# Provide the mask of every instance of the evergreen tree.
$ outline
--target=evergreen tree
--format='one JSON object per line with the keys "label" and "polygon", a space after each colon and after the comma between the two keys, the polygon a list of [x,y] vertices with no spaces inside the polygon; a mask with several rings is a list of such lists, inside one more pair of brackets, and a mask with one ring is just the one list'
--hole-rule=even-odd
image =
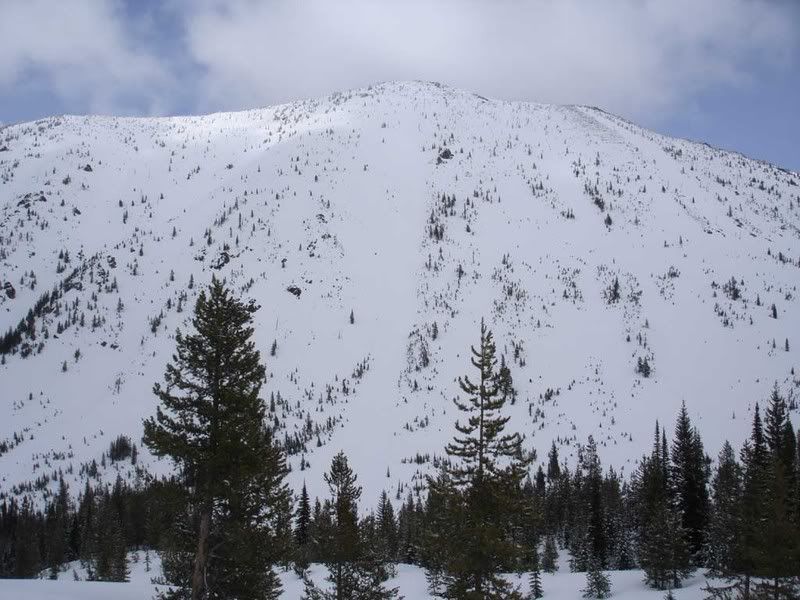
{"label": "evergreen tree", "polygon": [[13,576],[17,578],[27,578],[35,576],[39,570],[41,557],[39,533],[36,521],[34,517],[35,512],[30,503],[27,494],[23,499],[17,518],[16,534],[18,541],[15,548]]}
{"label": "evergreen tree", "polygon": [[752,578],[758,570],[760,558],[761,529],[764,517],[764,501],[766,486],[766,477],[768,465],[768,456],[758,402],[756,402],[750,439],[746,441],[740,453],[743,474],[741,499],[735,551],[735,569],[740,578],[739,586],[744,597],[749,597]]}
{"label": "evergreen tree", "polygon": [[608,569],[623,570],[634,568],[634,559],[631,511],[629,505],[629,489],[626,482],[622,483],[614,469],[610,468],[604,479],[602,492],[604,512],[604,519],[603,524],[606,543],[606,564]]}
{"label": "evergreen tree", "polygon": [[326,541],[330,538],[333,525],[330,500],[325,500],[322,504],[318,498],[315,501],[311,519],[310,534],[310,556],[311,562],[324,562],[327,557],[327,548]]}
{"label": "evergreen tree", "polygon": [[417,563],[419,559],[419,526],[420,516],[416,508],[410,491],[398,514],[398,557],[401,562],[412,563]]}
{"label": "evergreen tree", "polygon": [[763,506],[764,518],[758,539],[756,575],[766,580],[757,587],[765,596],[777,600],[797,598],[800,590],[800,530],[790,515],[788,491],[786,487],[787,479],[783,471],[783,463],[779,460],[773,458],[766,487]]}
{"label": "evergreen tree", "polygon": [[657,423],[653,452],[642,460],[634,482],[637,507],[638,534],[637,547],[640,566],[644,570],[646,583],[657,589],[665,589],[679,586],[681,581],[691,572],[689,547],[686,533],[682,526],[680,515],[677,511],[671,498],[666,440]]}
{"label": "evergreen tree", "polygon": [[582,591],[583,598],[594,599],[604,599],[610,597],[611,593],[610,588],[610,579],[600,568],[598,561],[593,560],[586,575],[586,586]]}
{"label": "evergreen tree", "polygon": [[558,451],[554,441],[548,454],[547,478],[544,501],[544,507],[543,524],[545,532],[552,534],[557,533],[563,524],[564,509],[563,494],[562,494],[565,483],[562,477],[561,468],[559,464]]}
{"label": "evergreen tree", "polygon": [[346,598],[353,593],[355,587],[353,566],[360,553],[357,511],[357,502],[361,494],[361,487],[356,485],[356,477],[349,465],[345,454],[341,452],[334,457],[330,472],[323,476],[329,488],[334,512],[332,536],[328,541],[330,546],[329,568],[336,593],[336,598]]}
{"label": "evergreen tree", "polygon": [[772,391],[765,415],[764,422],[764,439],[769,453],[783,462],[785,467],[790,466],[793,461],[791,454],[787,457],[785,453],[785,427],[787,423],[787,409],[785,401],[781,396],[778,389],[777,384],[775,384]]}
{"label": "evergreen tree", "polygon": [[455,426],[458,433],[446,448],[450,461],[444,463],[438,479],[429,478],[429,494],[442,505],[440,516],[430,524],[428,543],[433,545],[439,558],[444,580],[444,590],[435,590],[448,598],[460,599],[475,598],[489,599],[522,597],[500,575],[501,571],[517,569],[529,552],[514,535],[526,513],[521,488],[529,461],[523,457],[520,434],[504,434],[509,417],[501,415],[505,401],[496,367],[496,352],[492,334],[482,321],[479,348],[472,348],[471,364],[478,372],[478,379],[474,382],[467,376],[458,379],[460,387],[467,400],[454,399],[457,409],[466,414],[466,423],[457,422]]}
{"label": "evergreen tree", "polygon": [[295,543],[297,550],[297,554],[296,561],[301,571],[307,568],[310,560],[309,555],[309,541],[311,521],[311,510],[309,498],[305,482],[304,481],[300,497],[296,516],[295,535]]}
{"label": "evergreen tree", "polygon": [[398,540],[397,523],[395,518],[393,506],[385,490],[381,494],[379,501],[376,519],[377,534],[379,546],[379,553],[388,561],[392,561],[396,560],[398,548]]}
{"label": "evergreen tree", "polygon": [[505,355],[501,355],[501,359],[500,366],[498,370],[497,378],[499,386],[499,393],[504,400],[508,401],[508,399],[513,406],[516,400],[517,392],[513,384],[513,378],[510,369],[506,363],[505,359]]}
{"label": "evergreen tree", "polygon": [[50,579],[56,579],[63,563],[68,559],[75,559],[69,554],[68,537],[70,502],[68,487],[64,479],[59,477],[59,489],[56,502],[48,507],[46,523],[47,551],[47,560]]}
{"label": "evergreen tree", "polygon": [[282,453],[275,445],[265,424],[265,405],[259,394],[266,372],[252,341],[252,315],[258,308],[252,301],[246,304],[233,297],[220,281],[214,278],[208,290],[200,292],[192,322],[195,334],[176,333],[176,353],[165,371],[165,387],[155,383],[154,392],[161,402],[155,417],[144,421],[144,442],[156,456],[169,456],[177,466],[186,487],[184,516],[177,521],[185,530],[172,536],[172,546],[174,597],[209,598],[276,598],[281,587],[271,566],[286,549],[275,525],[287,516],[290,495],[284,481],[287,471]]}
{"label": "evergreen tree", "polygon": [[715,472],[712,482],[712,507],[708,538],[708,545],[706,553],[707,565],[712,575],[727,577],[736,572],[736,546],[739,530],[742,488],[742,473],[731,445],[726,441],[719,455]]}
{"label": "evergreen tree", "polygon": [[543,570],[548,573],[555,573],[558,569],[558,552],[554,537],[548,534],[545,539],[541,564]]}
{"label": "evergreen tree", "polygon": [[328,547],[326,563],[329,572],[327,580],[330,584],[330,590],[321,590],[309,578],[305,579],[305,599],[310,600],[388,600],[397,596],[396,588],[388,589],[383,586],[389,574],[384,562],[372,554],[363,542],[358,522],[357,503],[361,493],[361,487],[356,484],[357,477],[349,465],[346,456],[340,451],[333,459],[330,472],[323,475],[330,491],[333,520],[332,526],[326,540]]}
{"label": "evergreen tree", "polygon": [[746,447],[747,471],[746,503],[748,523],[742,546],[742,554],[745,559],[745,566],[755,575],[767,580],[756,587],[771,598],[794,597],[800,590],[800,583],[797,578],[800,574],[800,524],[795,517],[793,492],[796,485],[796,443],[786,404],[775,384],[766,410],[763,433],[756,410],[750,448]]}
{"label": "evergreen tree", "polygon": [[111,499],[110,495],[106,494],[101,499],[97,514],[98,521],[95,530],[96,540],[94,546],[94,554],[90,573],[93,579],[100,581],[126,581],[129,574],[127,563],[127,548],[119,514]]}
{"label": "evergreen tree", "polygon": [[537,600],[543,597],[543,592],[541,580],[541,573],[537,548],[533,545],[531,563],[531,570],[529,578],[529,591],[528,600]]}
{"label": "evergreen tree", "polygon": [[671,479],[670,483],[675,497],[676,507],[681,517],[681,523],[688,536],[689,549],[695,565],[701,564],[708,518],[708,492],[707,488],[708,478],[703,447],[699,434],[691,423],[685,403],[683,403],[677,420],[672,449]]}
{"label": "evergreen tree", "polygon": [[580,449],[577,468],[573,480],[573,487],[575,495],[572,530],[570,537],[571,567],[573,571],[586,571],[591,564],[597,564],[601,570],[607,566],[608,547],[606,514],[603,495],[603,477],[595,440],[589,435],[588,444]]}
{"label": "evergreen tree", "polygon": [[548,454],[548,462],[547,477],[549,482],[555,482],[560,476],[560,469],[558,451],[555,442],[552,442],[551,448]]}

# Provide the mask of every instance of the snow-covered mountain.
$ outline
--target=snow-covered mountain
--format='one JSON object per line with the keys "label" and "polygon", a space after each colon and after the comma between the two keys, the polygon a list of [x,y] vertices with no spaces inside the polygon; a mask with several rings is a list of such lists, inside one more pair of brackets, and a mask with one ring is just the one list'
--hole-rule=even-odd
{"label": "snow-covered mountain", "polygon": [[[151,390],[173,353],[175,328],[185,326],[198,292],[215,275],[260,304],[255,335],[270,377],[263,394],[291,454],[293,485],[307,481],[311,495],[324,493],[322,475],[337,450],[345,449],[372,504],[381,490],[408,492],[454,432],[456,377],[469,371],[469,345],[477,342],[481,317],[492,327],[517,389],[511,425],[542,458],[555,438],[567,458],[592,433],[604,459],[628,472],[650,444],[656,418],[670,426],[684,400],[712,455],[727,437],[738,445],[748,430],[755,401],[766,399],[775,381],[793,405],[800,340],[800,176],[711,146],[660,136],[595,108],[502,102],[428,83],[391,83],[323,98],[245,112],[169,118],[57,117],[0,129],[0,334],[24,324],[20,342],[7,336],[8,352],[0,369],[0,494],[52,488],[51,476],[60,472],[77,483],[120,434],[140,439],[142,418],[153,414],[157,401]],[[131,463],[107,461],[99,476],[131,472]],[[168,470],[140,449],[139,460],[156,470]]]}

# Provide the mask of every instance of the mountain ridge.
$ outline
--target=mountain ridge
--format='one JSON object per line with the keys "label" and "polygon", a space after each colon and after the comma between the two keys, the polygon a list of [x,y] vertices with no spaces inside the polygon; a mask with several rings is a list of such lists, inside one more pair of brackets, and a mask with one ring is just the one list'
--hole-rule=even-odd
{"label": "mountain ridge", "polygon": [[[485,100],[471,93],[431,84],[395,82],[272,107],[191,117],[55,117],[0,129],[0,191],[0,279],[15,291],[0,298],[0,334],[18,325],[46,291],[60,290],[33,319],[35,338],[26,331],[0,367],[7,421],[0,426],[0,441],[12,446],[0,455],[0,494],[52,491],[52,478],[36,486],[35,478],[68,471],[77,484],[117,435],[141,436],[141,420],[156,409],[150,386],[159,380],[197,293],[215,274],[260,304],[255,337],[270,376],[263,390],[275,429],[290,449],[295,488],[308,479],[311,494],[322,494],[321,474],[335,449],[347,450],[370,498],[385,488],[397,497],[417,485],[453,432],[455,377],[468,372],[467,352],[485,316],[511,369],[517,391],[511,421],[542,458],[555,438],[569,458],[591,433],[608,463],[625,470],[648,448],[655,419],[671,424],[684,399],[714,455],[723,439],[742,440],[754,402],[766,399],[774,380],[791,400],[798,386],[793,332],[800,331],[796,292],[800,262],[800,195],[794,173],[731,152],[650,132],[600,109]],[[135,475],[132,465],[106,464],[98,476]],[[142,452],[139,460],[158,473],[170,469]],[[640,358],[652,368],[649,378],[636,370]]]}

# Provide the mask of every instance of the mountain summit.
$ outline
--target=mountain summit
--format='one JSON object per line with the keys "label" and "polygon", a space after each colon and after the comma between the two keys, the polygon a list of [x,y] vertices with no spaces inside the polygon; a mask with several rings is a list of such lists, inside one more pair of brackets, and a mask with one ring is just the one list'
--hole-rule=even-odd
{"label": "mountain summit", "polygon": [[[260,305],[254,337],[268,369],[264,391],[273,424],[289,453],[294,487],[307,480],[311,496],[322,493],[322,473],[340,448],[348,453],[369,498],[414,487],[452,437],[458,377],[469,370],[469,351],[484,317],[513,378],[512,430],[526,435],[525,446],[543,458],[553,439],[568,460],[591,433],[604,460],[627,471],[651,443],[653,420],[671,424],[684,400],[713,455],[726,439],[743,439],[756,401],[766,400],[775,381],[796,408],[800,264],[800,176],[768,164],[704,145],[655,134],[595,108],[495,101],[432,83],[392,83],[259,110],[173,118],[55,117],[0,129],[0,410],[0,494],[55,489],[58,477],[131,475],[130,463],[114,462],[109,444],[123,435],[140,444],[143,418],[153,414],[157,401],[152,391],[173,351],[175,328],[185,328],[199,290],[215,276]],[[156,470],[168,470],[141,450],[138,458]]]}

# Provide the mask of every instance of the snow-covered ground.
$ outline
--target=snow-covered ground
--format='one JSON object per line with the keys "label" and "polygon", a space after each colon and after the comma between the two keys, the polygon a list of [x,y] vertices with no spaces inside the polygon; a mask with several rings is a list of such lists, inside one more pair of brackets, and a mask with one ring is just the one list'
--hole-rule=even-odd
{"label": "snow-covered ground", "polygon": [[[295,490],[306,480],[312,496],[325,494],[322,474],[336,451],[345,449],[364,487],[363,504],[373,506],[382,488],[402,497],[414,486],[453,433],[455,378],[468,370],[468,345],[477,342],[479,320],[485,316],[512,371],[518,392],[511,423],[543,457],[556,438],[566,459],[592,433],[604,460],[628,473],[649,445],[656,418],[671,426],[684,399],[713,456],[726,438],[738,445],[746,435],[754,402],[767,397],[774,380],[788,396],[797,389],[800,259],[800,176],[740,155],[655,134],[594,108],[502,102],[427,83],[391,83],[323,98],[245,112],[156,119],[57,117],[2,129],[0,160],[0,302],[0,333],[24,319],[41,295],[56,288],[64,295],[34,315],[35,335],[0,367],[0,494],[28,492],[37,497],[54,488],[53,477],[63,473],[76,492],[90,462],[99,461],[117,435],[141,436],[141,420],[155,412],[153,389],[173,351],[175,327],[184,324],[199,290],[215,275],[260,304],[255,336],[270,375],[263,395],[276,406],[271,418],[289,444]],[[99,467],[99,477],[133,476],[127,462]],[[140,464],[164,473],[169,467],[140,452]],[[634,372],[640,357],[653,367],[649,379]],[[609,303],[607,293],[618,278],[621,299]],[[734,276],[739,295],[722,287]]]}
{"label": "snow-covered ground", "polygon": [[[131,574],[129,583],[113,583],[81,581],[74,581],[73,567],[79,578],[86,576],[77,564],[60,575],[59,581],[43,580],[2,580],[0,587],[0,600],[17,600],[23,598],[33,600],[104,600],[112,598],[116,600],[148,600],[165,587],[153,584],[153,578],[159,575],[157,558],[154,554],[150,572],[146,571],[143,552],[131,553]],[[558,573],[542,575],[542,583],[546,598],[550,600],[574,600],[581,597],[581,590],[585,587],[586,579],[584,573],[569,573],[563,566]],[[643,584],[641,571],[608,572],[612,585],[612,598],[622,600],[659,599],[664,597],[664,593],[648,588]],[[410,565],[398,565],[396,577],[386,584],[391,587],[397,587],[406,600],[428,600],[434,598],[428,592],[424,570]],[[673,592],[678,600],[701,600],[704,596],[702,589],[706,583],[706,579],[699,575],[686,581],[684,587]],[[303,595],[303,583],[292,571],[280,573],[283,587],[282,599],[297,600]],[[316,565],[311,568],[311,578],[323,585],[326,572],[324,567]],[[524,591],[528,591],[527,575],[520,576],[514,575],[509,577]]]}

